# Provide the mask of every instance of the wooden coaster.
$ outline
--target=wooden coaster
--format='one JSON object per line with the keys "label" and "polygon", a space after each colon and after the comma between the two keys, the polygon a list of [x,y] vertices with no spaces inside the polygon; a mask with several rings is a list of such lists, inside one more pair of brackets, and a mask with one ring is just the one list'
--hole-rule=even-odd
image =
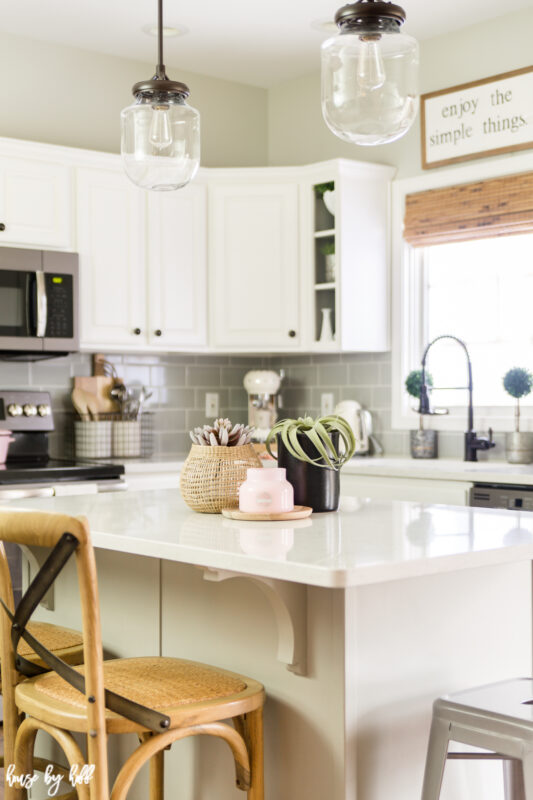
{"label": "wooden coaster", "polygon": [[300,519],[308,517],[312,514],[313,510],[311,507],[296,505],[292,511],[276,513],[258,513],[244,512],[237,509],[222,509],[222,515],[227,518],[237,520],[262,521],[279,521]]}

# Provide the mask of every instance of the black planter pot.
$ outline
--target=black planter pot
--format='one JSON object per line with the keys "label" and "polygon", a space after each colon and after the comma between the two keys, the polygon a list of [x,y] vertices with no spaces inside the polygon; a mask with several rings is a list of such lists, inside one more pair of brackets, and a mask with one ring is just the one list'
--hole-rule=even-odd
{"label": "black planter pot", "polygon": [[[288,451],[278,434],[277,438],[278,454],[278,466],[286,469],[287,480],[291,483],[294,489],[294,499],[295,505],[302,505],[311,507],[316,512],[336,511],[339,505],[340,483],[340,471],[313,465],[295,458]],[[305,436],[298,436],[299,441],[305,453],[315,459],[319,454],[312,442]],[[339,436],[338,432],[333,432],[331,436],[334,447],[338,453]]]}

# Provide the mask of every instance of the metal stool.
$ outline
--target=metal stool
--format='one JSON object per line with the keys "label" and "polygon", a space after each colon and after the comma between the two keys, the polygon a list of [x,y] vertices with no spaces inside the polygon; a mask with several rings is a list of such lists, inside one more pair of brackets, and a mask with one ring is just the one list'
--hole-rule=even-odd
{"label": "metal stool", "polygon": [[[533,679],[522,678],[497,683],[438,698],[433,705],[433,716],[428,747],[422,794],[422,800],[439,800],[446,759],[500,759],[504,761],[505,793],[507,800],[533,800]],[[487,753],[447,753],[450,740],[491,751]]]}

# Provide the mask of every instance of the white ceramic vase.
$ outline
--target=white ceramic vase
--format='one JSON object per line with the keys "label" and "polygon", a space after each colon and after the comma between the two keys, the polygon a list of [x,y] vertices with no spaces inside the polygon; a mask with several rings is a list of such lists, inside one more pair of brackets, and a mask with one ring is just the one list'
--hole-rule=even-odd
{"label": "white ceramic vase", "polygon": [[331,317],[332,313],[332,308],[321,308],[322,316],[322,321],[320,337],[320,343],[325,344],[334,342],[334,335],[332,325],[332,321]]}

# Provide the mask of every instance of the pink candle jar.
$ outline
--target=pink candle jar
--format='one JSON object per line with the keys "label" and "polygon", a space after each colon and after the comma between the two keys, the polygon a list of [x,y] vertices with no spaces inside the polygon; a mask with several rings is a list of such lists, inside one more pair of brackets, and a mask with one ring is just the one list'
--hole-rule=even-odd
{"label": "pink candle jar", "polygon": [[253,513],[262,513],[266,514],[287,512],[294,510],[294,493],[292,485],[286,479],[286,468],[248,468],[247,473],[247,479],[239,488],[239,509],[244,512]]}

